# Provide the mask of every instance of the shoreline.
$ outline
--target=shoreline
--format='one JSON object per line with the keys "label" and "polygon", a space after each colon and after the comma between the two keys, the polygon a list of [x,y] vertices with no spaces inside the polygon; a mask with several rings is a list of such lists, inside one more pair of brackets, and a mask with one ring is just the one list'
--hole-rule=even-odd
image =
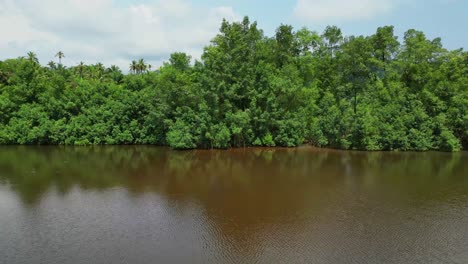
{"label": "shoreline", "polygon": [[113,147],[131,148],[140,147],[160,148],[178,152],[189,152],[193,151],[198,152],[209,152],[213,151],[224,152],[237,152],[250,150],[255,151],[255,150],[270,151],[282,151],[307,150],[315,152],[343,152],[366,153],[425,153],[429,152],[450,153],[455,153],[468,152],[468,149],[462,149],[458,151],[427,150],[426,151],[410,150],[370,150],[348,149],[343,149],[327,147],[318,147],[313,145],[305,144],[293,147],[287,147],[277,146],[273,147],[263,146],[234,147],[228,148],[203,148],[181,149],[175,149],[168,146],[145,144],[106,144],[74,145],[63,145],[43,144],[45,145],[37,144],[0,144],[0,148],[7,147],[42,147],[47,148],[51,147],[66,148],[90,148]]}

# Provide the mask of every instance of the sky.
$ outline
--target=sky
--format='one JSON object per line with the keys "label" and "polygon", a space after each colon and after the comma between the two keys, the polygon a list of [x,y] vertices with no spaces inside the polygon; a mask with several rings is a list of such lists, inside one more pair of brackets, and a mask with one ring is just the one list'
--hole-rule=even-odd
{"label": "sky", "polygon": [[327,25],[336,25],[342,29],[344,35],[372,35],[379,26],[393,25],[400,40],[406,30],[413,28],[424,32],[429,39],[441,37],[444,45],[447,49],[468,48],[468,0],[286,0],[282,1],[270,0],[172,0],[168,1],[158,0],[0,0],[0,60],[22,56],[31,51],[35,52],[43,65],[52,60],[56,61],[55,54],[61,50],[65,55],[63,63],[69,66],[77,65],[81,61],[91,64],[101,62],[108,66],[114,64],[126,71],[131,60],[143,58],[156,67],[166,61],[172,52],[186,52],[196,59],[202,54],[203,49],[216,34],[223,18],[229,21],[240,21],[246,14],[252,22],[256,20],[267,36],[272,36],[279,24],[289,24],[298,29],[304,26],[321,33]]}

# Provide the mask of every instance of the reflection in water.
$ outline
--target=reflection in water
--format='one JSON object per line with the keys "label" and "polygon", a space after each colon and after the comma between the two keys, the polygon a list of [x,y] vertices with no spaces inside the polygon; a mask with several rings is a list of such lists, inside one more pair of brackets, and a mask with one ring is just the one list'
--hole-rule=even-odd
{"label": "reflection in water", "polygon": [[8,263],[29,263],[33,260],[50,263],[74,263],[98,260],[108,263],[140,262],[153,263],[156,257],[160,262],[268,263],[275,262],[359,263],[406,262],[438,263],[443,262],[466,263],[468,243],[468,175],[465,168],[468,161],[468,153],[418,153],[348,152],[316,149],[307,147],[292,149],[243,149],[224,151],[200,150],[181,152],[155,147],[0,147],[0,201],[0,252],[0,256],[7,256]]}

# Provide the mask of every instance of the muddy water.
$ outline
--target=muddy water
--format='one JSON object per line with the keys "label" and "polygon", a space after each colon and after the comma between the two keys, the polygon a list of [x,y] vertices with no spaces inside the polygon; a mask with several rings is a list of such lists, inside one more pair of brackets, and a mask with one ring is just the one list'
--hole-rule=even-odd
{"label": "muddy water", "polygon": [[225,151],[173,151],[166,148],[132,147],[0,147],[0,263],[468,263],[468,153],[436,153],[345,152],[304,147],[293,149],[244,149]]}

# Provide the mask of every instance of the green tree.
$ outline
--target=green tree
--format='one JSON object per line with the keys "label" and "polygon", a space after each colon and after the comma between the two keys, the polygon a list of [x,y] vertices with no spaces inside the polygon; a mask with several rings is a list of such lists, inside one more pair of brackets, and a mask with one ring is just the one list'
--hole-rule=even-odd
{"label": "green tree", "polygon": [[63,52],[61,51],[59,51],[55,56],[59,58],[59,64],[62,64],[62,58],[66,57],[65,56]]}
{"label": "green tree", "polygon": [[57,52],[58,64],[52,61],[44,67],[40,65],[35,53],[29,52],[27,56],[0,61],[0,144],[56,144],[79,145],[102,144],[144,144],[167,145],[177,149],[246,147],[251,146],[278,146],[291,147],[306,143],[321,147],[364,150],[425,150],[456,151],[468,148],[468,53],[462,49],[448,50],[443,47],[440,38],[427,39],[423,32],[412,29],[408,30],[400,44],[392,26],[379,27],[372,36],[345,36],[337,26],[328,26],[321,35],[307,28],[296,30],[290,25],[280,25],[272,37],[267,35],[245,16],[242,21],[230,22],[223,20],[219,32],[205,48],[200,59],[193,61],[187,53],[175,52],[155,71],[144,59],[132,60],[128,75],[114,65],[108,67],[99,62],[92,65],[79,64],[70,68],[62,66],[63,52]]}

